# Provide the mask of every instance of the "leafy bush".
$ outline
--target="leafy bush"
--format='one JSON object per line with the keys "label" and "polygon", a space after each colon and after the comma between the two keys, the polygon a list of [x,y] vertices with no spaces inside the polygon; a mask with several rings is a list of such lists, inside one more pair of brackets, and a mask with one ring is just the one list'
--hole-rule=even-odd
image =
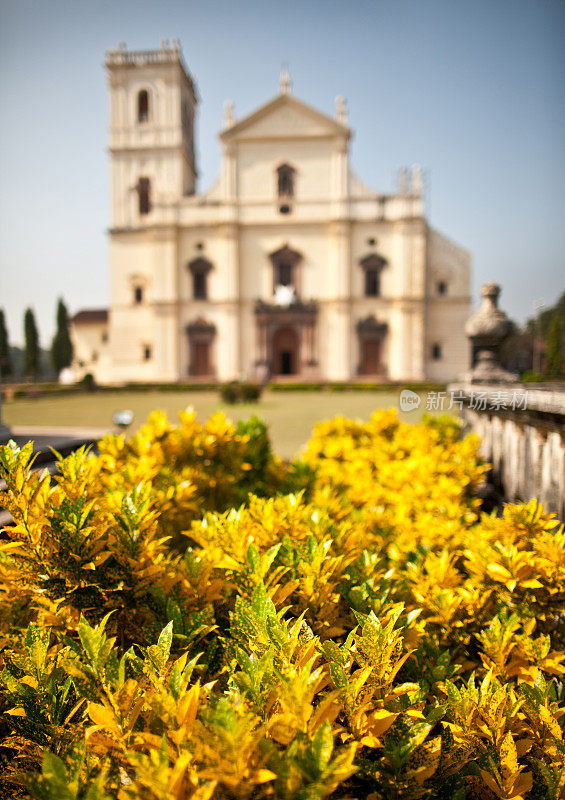
{"label": "leafy bush", "polygon": [[220,394],[223,401],[229,404],[257,402],[260,398],[262,389],[259,384],[240,381],[233,381],[223,384],[220,388]]}
{"label": "leafy bush", "polygon": [[80,388],[87,392],[94,392],[97,386],[94,376],[90,373],[86,373],[80,381],[79,384]]}
{"label": "leafy bush", "polygon": [[565,794],[564,665],[565,529],[536,502],[506,506],[501,516],[481,515],[474,492],[486,468],[478,459],[476,436],[461,440],[457,423],[443,417],[412,426],[399,423],[394,412],[376,412],[367,424],[340,418],[318,425],[301,461],[285,466],[273,456],[264,424],[255,417],[234,427],[218,414],[200,427],[191,412],[183,412],[176,428],[157,412],[135,437],[106,436],[97,457],[82,450],[60,461],[56,481],[31,469],[31,445],[0,447],[0,471],[7,484],[6,504],[15,519],[0,547],[0,666],[2,751],[0,796],[57,800],[147,800],[371,798],[555,800]]}
{"label": "leafy bush", "polygon": [[546,380],[545,376],[541,373],[529,370],[521,374],[520,379],[520,383],[536,383],[543,382]]}

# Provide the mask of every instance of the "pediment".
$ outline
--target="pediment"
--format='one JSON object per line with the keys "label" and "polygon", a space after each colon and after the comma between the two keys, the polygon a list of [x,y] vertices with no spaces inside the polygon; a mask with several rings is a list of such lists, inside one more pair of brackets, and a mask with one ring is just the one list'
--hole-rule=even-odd
{"label": "pediment", "polygon": [[221,133],[221,138],[225,141],[229,141],[241,139],[290,138],[315,138],[340,136],[348,139],[351,134],[350,129],[346,126],[300,101],[291,95],[284,94],[278,96],[274,99]]}

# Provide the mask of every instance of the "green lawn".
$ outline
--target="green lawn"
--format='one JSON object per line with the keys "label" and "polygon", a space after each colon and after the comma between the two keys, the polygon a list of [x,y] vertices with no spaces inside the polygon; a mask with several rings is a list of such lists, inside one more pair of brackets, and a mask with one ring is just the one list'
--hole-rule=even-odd
{"label": "green lawn", "polygon": [[[340,415],[366,420],[376,408],[398,407],[399,389],[390,391],[322,392],[265,392],[259,404],[231,405],[223,404],[217,392],[163,392],[153,391],[102,393],[14,400],[2,403],[4,422],[15,429],[32,427],[99,428],[112,431],[112,414],[119,409],[131,409],[134,414],[133,430],[139,427],[152,410],[159,409],[166,412],[170,420],[176,421],[178,411],[190,406],[194,407],[201,422],[220,409],[233,421],[247,418],[253,414],[260,416],[269,426],[274,449],[281,457],[289,458],[298,452],[307,441],[316,422]],[[419,410],[403,413],[399,411],[399,417],[407,422],[418,422],[425,411],[427,393],[422,393],[423,399]]]}

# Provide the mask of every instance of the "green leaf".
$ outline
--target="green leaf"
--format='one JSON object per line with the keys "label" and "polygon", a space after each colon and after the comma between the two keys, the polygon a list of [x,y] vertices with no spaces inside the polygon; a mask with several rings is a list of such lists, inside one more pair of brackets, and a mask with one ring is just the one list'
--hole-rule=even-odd
{"label": "green leaf", "polygon": [[448,697],[451,702],[459,705],[462,700],[461,694],[455,685],[449,680],[445,680],[445,685]]}
{"label": "green leaf", "polygon": [[96,628],[92,628],[82,614],[81,615],[78,626],[78,632],[81,643],[93,666],[97,668],[104,665],[99,662],[104,660],[105,650],[104,646],[108,644],[104,631],[108,619],[113,612],[109,612],[102,620]]}
{"label": "green leaf", "polygon": [[246,558],[247,562],[250,567],[252,572],[254,573],[257,571],[257,567],[259,563],[259,552],[256,546],[252,543],[250,543],[247,550]]}
{"label": "green leaf", "polygon": [[163,667],[167,662],[169,657],[173,635],[173,623],[172,619],[162,631],[158,639],[158,643],[157,643],[162,655],[162,661]]}
{"label": "green leaf", "polygon": [[74,800],[76,793],[70,790],[67,773],[64,763],[59,757],[47,750],[44,754],[42,765],[42,783],[47,785],[49,792],[47,796],[53,800]]}
{"label": "green leaf", "polygon": [[311,750],[318,775],[321,776],[329,762],[333,749],[333,738],[330,723],[326,720],[316,731],[312,739]]}
{"label": "green leaf", "polygon": [[181,611],[177,603],[171,598],[167,598],[166,608],[167,618],[173,622],[173,634],[184,634],[184,625]]}
{"label": "green leaf", "polygon": [[267,601],[266,588],[262,582],[258,584],[253,592],[251,600],[251,607],[255,613],[260,619],[264,619],[266,615],[267,605]]}
{"label": "green leaf", "polygon": [[329,667],[331,679],[337,688],[340,689],[346,688],[348,685],[348,677],[345,671],[341,665],[335,662],[331,662]]}
{"label": "green leaf", "polygon": [[24,642],[28,657],[32,673],[38,680],[42,677],[48,648],[50,635],[49,630],[44,633],[33,623],[30,623],[26,631]]}

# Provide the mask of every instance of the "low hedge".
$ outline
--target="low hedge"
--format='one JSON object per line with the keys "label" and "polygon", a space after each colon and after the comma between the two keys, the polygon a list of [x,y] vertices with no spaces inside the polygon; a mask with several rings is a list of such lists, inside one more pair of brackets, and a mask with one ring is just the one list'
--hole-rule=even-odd
{"label": "low hedge", "polygon": [[223,401],[229,404],[244,403],[251,403],[258,402],[262,393],[262,388],[260,384],[241,381],[233,381],[222,385],[220,388],[220,395]]}

